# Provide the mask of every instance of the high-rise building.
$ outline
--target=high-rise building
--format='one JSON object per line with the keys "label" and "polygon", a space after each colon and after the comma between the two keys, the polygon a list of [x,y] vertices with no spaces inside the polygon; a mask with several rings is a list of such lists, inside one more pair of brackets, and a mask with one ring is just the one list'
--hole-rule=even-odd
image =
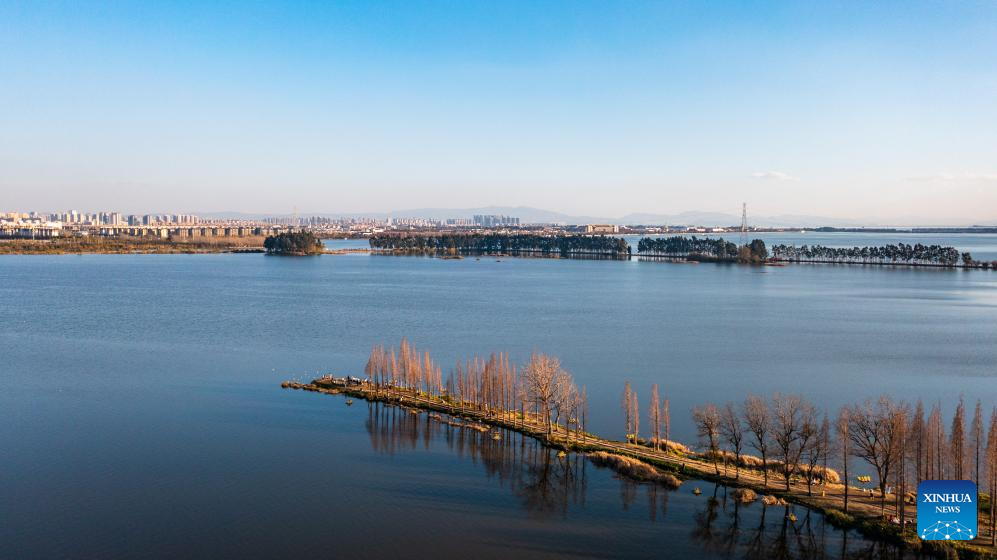
{"label": "high-rise building", "polygon": [[483,227],[517,226],[520,224],[519,218],[500,215],[474,215],[473,220],[474,224]]}

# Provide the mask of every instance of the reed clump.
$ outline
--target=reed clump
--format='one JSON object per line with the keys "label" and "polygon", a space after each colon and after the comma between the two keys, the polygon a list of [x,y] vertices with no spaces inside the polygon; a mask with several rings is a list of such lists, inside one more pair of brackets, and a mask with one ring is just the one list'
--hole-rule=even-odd
{"label": "reed clump", "polygon": [[[689,447],[681,443],[675,441],[667,440],[663,438],[656,439],[656,438],[645,439],[639,438],[635,443],[657,450],[676,455],[685,456],[695,455],[694,451]],[[632,433],[631,436],[627,441],[632,441]]]}
{"label": "reed clump", "polygon": [[788,505],[788,503],[782,498],[777,497],[773,495],[767,495],[763,496],[761,500],[763,504],[767,506]]}
{"label": "reed clump", "polygon": [[752,489],[748,488],[739,488],[733,491],[732,495],[734,499],[741,503],[753,503],[757,499],[757,495]]}
{"label": "reed clump", "polygon": [[[707,452],[694,455],[708,461],[713,461],[733,467],[738,467],[758,471],[762,471],[765,464],[760,457],[746,454],[741,454],[739,458],[730,451],[721,450],[714,452]],[[817,465],[812,468],[812,475],[817,483],[824,480],[830,484],[840,484],[841,478],[838,472],[833,468]],[[775,475],[781,475],[785,468],[783,462],[777,460],[769,459],[767,466],[767,470]],[[798,464],[794,472],[805,476],[809,469],[808,465]]]}
{"label": "reed clump", "polygon": [[681,481],[673,475],[659,471],[651,465],[634,458],[602,451],[596,451],[587,455],[597,466],[606,466],[623,475],[639,481],[655,482],[673,488],[677,488],[681,485]]}

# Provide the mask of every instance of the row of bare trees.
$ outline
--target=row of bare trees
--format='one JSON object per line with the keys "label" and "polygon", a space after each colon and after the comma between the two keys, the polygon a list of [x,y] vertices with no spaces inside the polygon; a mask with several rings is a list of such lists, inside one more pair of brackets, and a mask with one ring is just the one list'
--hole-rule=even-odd
{"label": "row of bare trees", "polygon": [[734,465],[749,464],[743,454],[746,444],[760,455],[759,466],[767,486],[770,469],[778,472],[787,491],[794,476],[804,477],[810,494],[815,481],[827,482],[827,463],[832,461],[842,468],[845,482],[845,507],[847,511],[849,467],[852,459],[857,459],[874,471],[882,504],[885,509],[888,486],[894,488],[893,496],[902,522],[904,515],[903,501],[920,481],[932,479],[972,480],[982,489],[997,494],[997,406],[990,414],[989,430],[985,429],[982,403],[978,401],[967,431],[965,403],[960,399],[946,434],[940,405],[936,403],[926,415],[923,403],[895,402],[886,396],[841,408],[833,424],[826,413],[821,415],[816,406],[799,396],[777,394],[768,399],[750,395],[740,407],[730,402],[721,407],[711,404],[695,407],[691,413],[700,439],[719,474],[719,460],[732,457]]}
{"label": "row of bare trees", "polygon": [[533,421],[542,425],[548,438],[552,437],[562,429],[565,437],[584,438],[584,427],[587,414],[587,395],[584,388],[578,388],[571,376],[561,365],[557,358],[535,352],[523,367],[512,366],[507,353],[492,353],[487,359],[474,357],[463,362],[457,362],[444,381],[440,367],[427,352],[419,352],[414,345],[403,339],[399,349],[374,346],[364,370],[376,392],[387,389],[410,391],[417,396],[442,399],[461,410],[469,409],[499,416],[512,415],[513,421],[528,422]]}
{"label": "row of bare trees", "polygon": [[[648,419],[650,427],[650,437],[647,443],[652,447],[658,449],[665,448],[670,436],[670,402],[668,398],[662,399],[659,393],[659,387],[654,383],[651,387],[651,394],[648,409]],[[629,381],[626,381],[621,401],[621,406],[624,411],[626,420],[626,438],[629,442],[638,443],[640,438],[640,410],[638,394]]]}
{"label": "row of bare trees", "polygon": [[[720,474],[720,460],[724,462],[726,468],[728,460],[735,466],[735,479],[740,477],[740,468],[745,465],[758,467],[762,470],[764,484],[768,486],[769,470],[777,470],[787,490],[794,475],[802,475],[805,479],[810,494],[814,480],[826,478],[830,444],[830,424],[826,414],[822,417],[815,406],[799,396],[776,394],[769,400],[750,395],[740,407],[731,401],[719,408],[715,403],[693,408],[693,419],[701,440],[705,443],[717,474]],[[760,460],[755,466],[745,454],[745,449],[749,446],[760,454]]]}
{"label": "row of bare trees", "polygon": [[441,369],[431,358],[429,352],[421,353],[405,339],[402,339],[399,350],[392,348],[386,349],[382,346],[373,346],[364,371],[368,378],[378,389],[392,387],[406,388],[437,396],[441,395],[443,391]]}
{"label": "row of bare trees", "polygon": [[[905,519],[903,504],[908,492],[913,490],[920,481],[934,479],[971,480],[992,496],[997,492],[997,406],[991,412],[988,432],[984,427],[984,414],[981,401],[977,401],[967,437],[965,404],[961,397],[953,415],[949,434],[945,432],[940,404],[935,404],[926,419],[923,403],[919,401],[912,407],[906,402],[895,403],[886,397],[882,397],[877,401],[843,408],[839,416],[838,426],[839,438],[847,443],[849,454],[866,462],[876,471],[880,493],[885,507],[886,484],[893,484],[897,490],[894,494],[901,522]],[[845,491],[846,509],[848,489],[846,485]],[[991,529],[994,520],[991,511]]]}

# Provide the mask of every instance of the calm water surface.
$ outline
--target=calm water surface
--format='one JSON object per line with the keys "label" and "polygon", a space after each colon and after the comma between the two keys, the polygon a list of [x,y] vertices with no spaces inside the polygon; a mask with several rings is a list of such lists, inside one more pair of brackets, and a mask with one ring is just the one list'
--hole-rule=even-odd
{"label": "calm water surface", "polygon": [[[626,483],[573,457],[560,460],[511,435],[498,442],[462,433],[359,403],[347,408],[339,398],[279,389],[280,380],[319,371],[360,372],[370,346],[407,337],[448,364],[472,354],[506,349],[520,363],[535,349],[557,354],[590,393],[593,430],[618,437],[622,431],[618,400],[624,379],[632,380],[644,402],[654,381],[671,398],[676,437],[692,442],[688,409],[707,400],[741,400],[747,392],[796,391],[830,408],[880,393],[950,403],[960,395],[997,405],[997,274],[990,272],[819,266],[768,268],[628,262],[527,259],[446,260],[355,255],[304,259],[269,258],[258,255],[8,256],[0,259],[0,375],[0,557],[365,556],[459,556],[473,547],[482,556],[801,556],[816,548],[834,556],[867,554],[870,544],[827,528],[816,515],[786,527],[784,513],[755,504],[732,513],[733,504],[709,484],[691,482],[675,493]],[[705,491],[699,498],[688,491],[696,483]]]}

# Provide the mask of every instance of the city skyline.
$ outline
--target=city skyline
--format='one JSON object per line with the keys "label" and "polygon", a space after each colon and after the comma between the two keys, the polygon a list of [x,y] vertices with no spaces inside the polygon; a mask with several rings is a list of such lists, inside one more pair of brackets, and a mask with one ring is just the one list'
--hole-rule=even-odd
{"label": "city skyline", "polygon": [[[424,208],[387,211],[353,212],[320,212],[299,210],[262,212],[206,212],[169,210],[135,212],[92,208],[60,210],[29,208],[0,208],[0,216],[17,214],[74,223],[65,217],[72,213],[86,217],[118,215],[122,221],[131,225],[158,223],[170,223],[171,218],[190,217],[212,221],[271,221],[275,223],[292,223],[295,217],[305,220],[309,218],[337,221],[422,221],[444,225],[493,225],[475,222],[478,217],[508,218],[516,221],[506,225],[551,224],[574,225],[598,223],[622,225],[670,225],[729,226],[739,224],[740,216],[728,211],[687,211],[664,214],[645,212],[633,212],[620,216],[568,214],[551,210],[524,206],[487,206],[471,208]],[[767,215],[756,213],[751,207],[748,217],[750,226],[771,228],[858,227],[872,228],[883,227],[930,227],[967,228],[977,227],[994,228],[997,220],[964,221],[951,223],[940,220],[910,218],[890,222],[800,214]]]}
{"label": "city skyline", "polygon": [[0,184],[6,209],[118,208],[123,212],[248,213],[383,214],[423,208],[535,207],[575,216],[620,217],[634,212],[671,215],[689,211],[735,213],[743,200],[760,216],[809,215],[880,225],[971,225],[997,222],[997,171],[991,150],[997,139],[997,64],[989,54],[997,50],[997,8],[992,4],[878,3],[874,5],[823,5],[762,2],[734,5],[511,3],[493,4],[392,3],[284,4],[270,6],[124,3],[111,6],[13,2],[0,7],[6,26],[0,57],[10,86],[0,91]]}

